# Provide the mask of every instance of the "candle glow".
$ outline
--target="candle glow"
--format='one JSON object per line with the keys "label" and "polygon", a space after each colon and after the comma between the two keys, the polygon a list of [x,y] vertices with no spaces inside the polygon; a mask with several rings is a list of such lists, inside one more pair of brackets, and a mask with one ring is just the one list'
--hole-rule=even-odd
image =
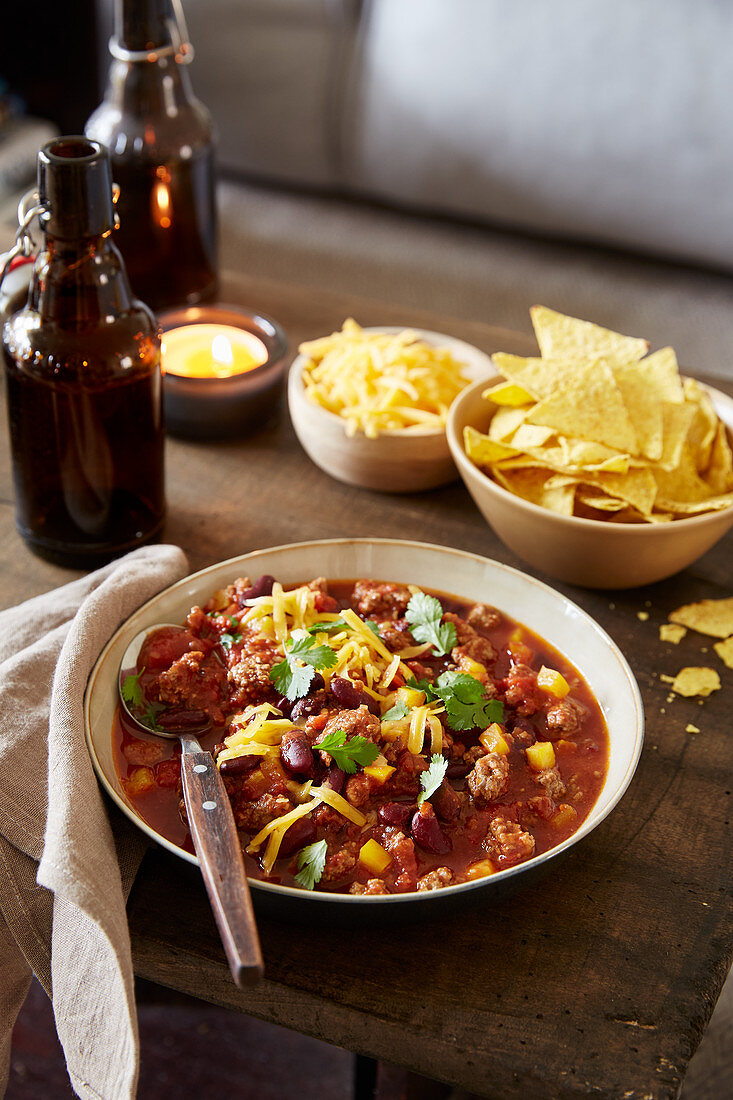
{"label": "candle glow", "polygon": [[254,334],[234,326],[213,324],[191,324],[168,330],[162,336],[162,368],[164,373],[194,378],[224,378],[254,370],[267,361],[268,353],[264,343]]}

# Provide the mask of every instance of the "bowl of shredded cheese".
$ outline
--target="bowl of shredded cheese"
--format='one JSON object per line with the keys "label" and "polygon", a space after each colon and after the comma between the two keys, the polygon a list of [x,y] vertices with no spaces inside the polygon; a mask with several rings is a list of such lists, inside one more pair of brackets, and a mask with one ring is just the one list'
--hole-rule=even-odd
{"label": "bowl of shredded cheese", "polygon": [[453,337],[421,329],[363,328],[349,318],[339,332],[301,344],[288,376],[288,408],[299,441],[313,462],[335,479],[369,489],[402,492],[426,490],[453,481],[458,476],[446,439],[445,426],[451,401],[468,385],[493,373],[489,356],[475,347]]}

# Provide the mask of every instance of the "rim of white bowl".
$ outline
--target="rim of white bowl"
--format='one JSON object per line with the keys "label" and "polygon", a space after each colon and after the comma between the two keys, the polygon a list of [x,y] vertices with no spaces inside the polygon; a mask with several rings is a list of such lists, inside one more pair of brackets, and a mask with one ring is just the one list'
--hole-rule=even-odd
{"label": "rim of white bowl", "polygon": [[[683,516],[668,523],[651,524],[639,523],[624,524],[575,516],[564,516],[530,502],[499,485],[469,459],[464,449],[461,433],[464,425],[458,426],[459,414],[462,410],[462,404],[471,400],[479,387],[504,377],[497,371],[491,378],[474,382],[466,387],[456,396],[449,410],[446,425],[446,437],[454,460],[463,479],[469,476],[477,477],[482,485],[500,498],[512,501],[521,509],[561,526],[570,525],[584,527],[589,530],[622,531],[633,537],[663,537],[683,523],[687,529],[694,524],[700,527],[711,525],[733,511],[733,503],[723,508],[696,516]],[[728,418],[722,417],[716,407],[716,411],[728,430],[729,434],[733,435],[733,398],[709,385],[698,381],[715,405],[719,404],[727,411]]]}
{"label": "rim of white bowl", "polygon": [[353,895],[322,891],[307,891],[247,877],[253,890],[316,905],[342,904],[379,906],[413,904],[429,905],[432,899],[484,889],[538,867],[567,851],[601,824],[615,808],[628,788],[637,768],[644,741],[644,708],[638,683],[623,653],[606,631],[585,611],[551,586],[515,568],[485,557],[450,547],[416,541],[384,538],[335,538],[278,545],[223,560],[187,576],[158,593],[139,608],[118,627],[100,654],[90,674],[84,697],[85,738],[95,772],[104,790],[125,815],[152,840],[173,854],[194,865],[200,865],[197,857],[168,840],[147,823],[119,794],[108,780],[92,740],[90,715],[91,701],[97,678],[109,653],[121,633],[127,630],[135,620],[145,618],[146,611],[163,597],[216,570],[239,566],[277,553],[326,546],[356,546],[365,544],[437,551],[478,563],[488,562],[502,572],[514,576],[556,599],[562,600],[605,644],[615,659],[624,678],[636,717],[633,746],[627,767],[608,803],[600,814],[594,818],[595,804],[577,831],[554,848],[519,864],[474,881],[445,886],[440,890],[378,896]]}
{"label": "rim of white bowl", "polygon": [[[445,346],[458,358],[462,351],[476,358],[478,364],[485,362],[487,380],[495,369],[490,355],[467,341],[442,333],[413,326],[363,326],[363,332],[395,334],[405,331],[415,332],[422,338],[436,346]],[[293,361],[288,371],[288,399],[295,398],[313,415],[337,425],[346,433],[346,426],[343,418],[308,399],[302,379],[302,372],[306,357],[299,353]],[[389,429],[381,432],[374,439],[358,432],[359,440],[377,444],[384,437],[421,439],[446,435],[446,427],[426,427],[416,426],[409,429]],[[473,377],[454,399],[475,383],[486,380],[475,373],[481,368],[465,362]]]}

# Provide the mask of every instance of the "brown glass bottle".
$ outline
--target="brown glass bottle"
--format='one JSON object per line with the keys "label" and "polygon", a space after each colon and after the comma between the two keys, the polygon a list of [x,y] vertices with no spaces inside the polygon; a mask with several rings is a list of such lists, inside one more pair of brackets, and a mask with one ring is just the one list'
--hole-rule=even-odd
{"label": "brown glass bottle", "polygon": [[192,304],[213,296],[217,288],[215,176],[213,128],[209,114],[193,94],[187,64],[192,55],[190,44],[178,42],[178,27],[171,0],[116,0],[114,35],[110,43],[112,58],[105,98],[86,124],[86,135],[105,144],[110,151],[114,181],[119,185],[120,247],[134,292],[156,311],[175,305]]}
{"label": "brown glass bottle", "polygon": [[162,389],[160,367],[160,342],[156,322],[149,309],[132,296],[122,260],[112,240],[114,213],[110,167],[107,149],[82,137],[66,137],[48,143],[39,153],[39,191],[46,248],[37,256],[26,307],[11,316],[2,329],[18,530],[30,547],[40,555],[64,564],[90,566],[148,541],[158,533],[164,516]]}

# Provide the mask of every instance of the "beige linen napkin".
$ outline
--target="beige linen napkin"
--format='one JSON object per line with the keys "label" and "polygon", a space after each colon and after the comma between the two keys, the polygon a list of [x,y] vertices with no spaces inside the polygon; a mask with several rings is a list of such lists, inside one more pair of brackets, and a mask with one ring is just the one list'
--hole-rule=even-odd
{"label": "beige linen napkin", "polygon": [[138,1042],[131,957],[125,902],[147,842],[137,830],[104,802],[85,746],[82,701],[88,676],[101,649],[119,624],[147,599],[188,572],[185,555],[175,546],[141,548],[92,574],[0,614],[0,1095],[7,1084],[11,1031],[34,972],[53,1001],[56,1023],[73,1087],[79,1096],[107,1100],[124,1100],[135,1095],[138,1069]]}

